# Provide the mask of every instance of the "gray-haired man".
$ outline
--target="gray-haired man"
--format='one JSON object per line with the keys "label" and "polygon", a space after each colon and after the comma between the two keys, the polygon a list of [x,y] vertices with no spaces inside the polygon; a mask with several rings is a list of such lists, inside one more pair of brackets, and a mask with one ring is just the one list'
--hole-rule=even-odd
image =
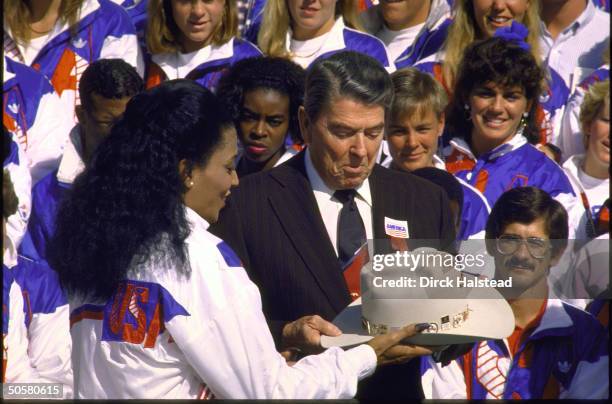
{"label": "gray-haired man", "polygon": [[[339,331],[329,322],[351,302],[351,290],[345,271],[350,265],[354,253],[366,239],[375,239],[375,253],[392,252],[398,245],[409,246],[409,239],[440,239],[439,248],[445,248],[453,241],[454,234],[447,196],[437,186],[406,173],[390,171],[374,163],[383,137],[386,110],[393,98],[393,88],[389,76],[376,60],[357,52],[340,52],[330,58],[316,62],[307,73],[304,107],[300,109],[300,128],[308,148],[284,164],[269,171],[246,177],[232,194],[218,224],[211,229],[232,246],[241,258],[250,276],[258,285],[262,294],[263,306],[279,349],[296,348],[306,352],[320,350],[320,334],[334,335]],[[359,398],[415,398],[421,396],[417,360],[406,364],[381,367],[367,382],[360,385]],[[412,356],[425,353],[424,348],[410,347]]]}

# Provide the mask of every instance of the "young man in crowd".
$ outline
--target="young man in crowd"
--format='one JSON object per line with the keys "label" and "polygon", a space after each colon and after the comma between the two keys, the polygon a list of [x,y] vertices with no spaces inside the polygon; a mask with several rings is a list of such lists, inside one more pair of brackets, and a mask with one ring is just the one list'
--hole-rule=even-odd
{"label": "young man in crowd", "polygon": [[[444,112],[447,105],[447,96],[442,86],[430,75],[415,68],[406,68],[394,72],[391,76],[395,93],[395,97],[387,115],[386,128],[386,139],[390,156],[381,162],[383,166],[396,170],[410,172],[427,167],[445,170],[444,161],[437,155],[438,147],[445,124]],[[460,183],[462,192],[461,205],[457,205],[459,197],[451,197],[449,187],[444,187],[451,198],[451,208],[456,207],[455,212],[459,214],[459,228],[457,232],[457,240],[476,239],[483,239],[486,221],[491,209],[484,197],[476,188],[455,176],[456,181]]]}
{"label": "young man in crowd", "polygon": [[119,59],[102,59],[90,64],[83,74],[79,88],[82,104],[76,108],[76,112],[79,122],[71,131],[58,169],[45,177],[32,190],[32,211],[28,226],[28,230],[19,251],[27,257],[37,260],[47,258],[46,245],[54,230],[55,218],[59,204],[77,176],[81,173],[89,162],[98,145],[108,136],[114,123],[121,118],[129,100],[143,89],[143,81],[134,67]]}

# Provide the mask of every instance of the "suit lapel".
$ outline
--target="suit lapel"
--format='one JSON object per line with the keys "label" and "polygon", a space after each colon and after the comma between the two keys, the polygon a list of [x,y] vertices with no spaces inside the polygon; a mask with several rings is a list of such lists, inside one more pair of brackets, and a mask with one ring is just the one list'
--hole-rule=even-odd
{"label": "suit lapel", "polygon": [[283,170],[274,170],[269,173],[284,186],[282,191],[275,194],[271,194],[268,198],[273,209],[276,214],[283,229],[305,264],[336,311],[339,312],[346,307],[350,301],[349,295],[336,254],[330,241],[307,176],[305,170],[304,162],[305,152],[301,152],[286,163]]}
{"label": "suit lapel", "polygon": [[389,209],[386,209],[386,192],[384,192],[384,187],[381,183],[380,176],[376,174],[379,169],[378,165],[375,165],[371,175],[370,175],[368,180],[370,187],[372,203],[373,236],[375,240],[386,238],[384,227],[384,222],[385,212]]}

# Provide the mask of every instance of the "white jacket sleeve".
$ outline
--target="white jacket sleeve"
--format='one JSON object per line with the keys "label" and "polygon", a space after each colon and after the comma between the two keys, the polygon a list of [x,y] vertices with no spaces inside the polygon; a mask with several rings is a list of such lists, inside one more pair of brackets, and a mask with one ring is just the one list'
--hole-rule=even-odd
{"label": "white jacket sleeve", "polygon": [[9,297],[9,324],[8,333],[3,343],[3,350],[6,357],[6,371],[4,375],[4,381],[7,383],[27,383],[36,382],[40,379],[37,371],[31,365],[28,356],[28,342],[27,331],[24,320],[24,307],[22,293],[21,289],[17,283],[13,282],[10,288]]}
{"label": "white jacket sleeve", "polygon": [[580,127],[579,116],[582,102],[583,102],[585,94],[584,90],[579,86],[578,86],[566,105],[562,120],[560,137],[558,146],[559,146],[562,152],[562,160],[564,161],[576,154],[584,153],[585,149],[584,147],[582,131]]}
{"label": "white jacket sleeve", "polygon": [[[8,244],[5,248],[5,252],[16,256],[17,250],[26,231],[29,218],[31,211],[31,195],[32,181],[28,166],[28,160],[15,135],[11,134],[12,140],[11,149],[11,154],[4,163],[4,168],[8,170],[14,189],[16,195],[19,201],[18,206],[18,211],[7,219],[6,228],[8,240]],[[5,256],[4,262],[8,262],[9,258]]]}
{"label": "white jacket sleeve", "polygon": [[425,356],[421,358],[421,382],[425,398],[428,399],[466,399],[467,397],[465,380],[463,372],[455,360],[451,361],[448,365],[444,367],[439,363],[434,362],[430,356]]}
{"label": "white jacket sleeve", "polygon": [[189,312],[189,316],[177,316],[166,323],[167,329],[191,365],[217,398],[349,398],[355,396],[358,380],[372,373],[376,365],[376,355],[370,346],[362,346],[346,351],[338,348],[330,349],[319,355],[306,357],[290,368],[276,349],[261,308],[261,299],[258,288],[249,279],[244,268],[228,266],[213,244],[211,249],[190,249],[192,273],[189,282],[163,282],[172,295],[179,298],[181,305]]}
{"label": "white jacket sleeve", "polygon": [[142,77],[144,77],[145,70],[143,57],[137,38],[136,34],[125,34],[120,37],[109,36],[105,38],[102,49],[99,57],[104,59],[113,58],[117,58],[125,60],[126,62],[135,67],[138,73]]}
{"label": "white jacket sleeve", "polygon": [[73,375],[71,359],[71,337],[69,329],[69,309],[67,304],[56,308],[54,312],[34,314],[28,330],[28,337],[29,341],[28,354],[31,364],[36,370],[39,376],[39,381],[43,383],[61,383],[63,387],[63,398],[73,398]]}
{"label": "white jacket sleeve", "polygon": [[44,94],[41,98],[34,123],[30,129],[28,135],[28,144],[25,151],[30,163],[29,167],[32,178],[32,186],[45,176],[58,168],[61,157],[70,132],[74,125],[74,121],[72,117],[72,110],[67,110],[57,94],[54,91]]}

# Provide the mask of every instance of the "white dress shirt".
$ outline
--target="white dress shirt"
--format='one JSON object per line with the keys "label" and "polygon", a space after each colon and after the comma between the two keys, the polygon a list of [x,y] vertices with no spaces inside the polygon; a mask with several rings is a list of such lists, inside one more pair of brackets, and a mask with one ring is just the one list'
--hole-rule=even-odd
{"label": "white dress shirt", "polygon": [[603,64],[602,56],[606,46],[606,41],[610,36],[609,14],[597,9],[590,1],[584,0],[587,4],[586,8],[578,18],[561,32],[558,35],[556,39],[552,38],[544,23],[541,23],[541,32],[540,43],[542,56],[548,66],[560,74],[570,91],[585,77]]}
{"label": "white dress shirt", "polygon": [[[315,196],[316,201],[328,234],[337,255],[338,254],[337,243],[337,236],[338,218],[343,204],[337,199],[333,195],[336,190],[331,189],[326,185],[313,165],[309,149],[306,149],[305,166],[307,175]],[[372,200],[369,185],[369,179],[367,178],[360,186],[355,189],[357,193],[355,199],[360,215],[363,221],[366,233],[366,238],[369,240],[373,239],[372,220]]]}

